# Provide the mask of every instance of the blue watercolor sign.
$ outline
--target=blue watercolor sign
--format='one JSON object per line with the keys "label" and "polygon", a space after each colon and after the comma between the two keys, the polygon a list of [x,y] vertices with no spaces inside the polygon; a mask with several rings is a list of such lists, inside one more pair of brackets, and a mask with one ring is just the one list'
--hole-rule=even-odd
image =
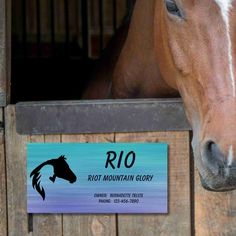
{"label": "blue watercolor sign", "polygon": [[27,146],[27,199],[28,213],[131,213],[168,213],[168,145],[163,143],[29,143]]}

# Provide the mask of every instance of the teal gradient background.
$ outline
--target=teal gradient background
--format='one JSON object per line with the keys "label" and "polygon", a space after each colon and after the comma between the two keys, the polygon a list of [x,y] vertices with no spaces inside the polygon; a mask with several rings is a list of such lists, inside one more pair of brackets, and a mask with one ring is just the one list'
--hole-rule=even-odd
{"label": "teal gradient background", "polygon": [[[168,213],[168,207],[168,145],[163,143],[29,143],[27,146],[27,188],[28,200],[27,204],[29,213]],[[45,166],[41,171],[41,185],[45,189],[46,197],[44,201],[36,190],[33,189],[30,174],[38,165],[48,160],[57,158],[62,155],[65,155],[68,164],[77,177],[77,181],[71,185],[68,181],[58,178],[53,184],[48,178],[53,175],[53,170],[52,166]],[[105,168],[106,158],[107,151],[125,152],[134,151],[136,154],[136,160],[134,166],[128,170],[122,165],[120,169]],[[144,197],[139,199],[139,203],[98,203],[98,198],[94,198],[94,193],[143,193]],[[145,181],[112,181],[110,182],[106,181],[88,182],[88,175],[124,175],[154,175],[153,179],[149,182]]]}

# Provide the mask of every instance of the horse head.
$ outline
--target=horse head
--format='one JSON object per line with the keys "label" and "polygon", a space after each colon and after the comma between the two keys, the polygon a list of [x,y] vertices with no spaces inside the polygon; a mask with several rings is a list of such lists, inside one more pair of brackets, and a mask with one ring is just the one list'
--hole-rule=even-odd
{"label": "horse head", "polygon": [[60,156],[60,157],[56,159],[52,159],[42,163],[33,170],[30,175],[30,178],[32,178],[32,185],[34,189],[36,189],[43,199],[44,201],[45,199],[45,191],[43,187],[41,185],[41,169],[45,167],[46,165],[50,165],[53,167],[54,171],[53,176],[49,177],[50,180],[54,183],[57,177],[68,181],[71,183],[72,183],[76,182],[77,178],[75,174],[72,171],[66,161],[66,160],[65,156]]}
{"label": "horse head", "polygon": [[177,89],[180,93],[183,100],[187,116],[193,130],[193,139],[192,143],[195,159],[202,181],[204,187],[211,190],[218,191],[236,189],[236,77],[236,1],[232,0],[201,0],[197,1],[191,0],[157,0],[155,7],[155,33],[154,33],[156,56],[159,70],[163,78],[170,87]]}
{"label": "horse head", "polygon": [[66,160],[65,156],[60,156],[57,160],[56,158],[53,167],[54,165],[54,176],[61,178],[70,182],[71,183],[72,183],[76,182],[77,178],[75,174],[73,173],[68,164],[66,161]]}

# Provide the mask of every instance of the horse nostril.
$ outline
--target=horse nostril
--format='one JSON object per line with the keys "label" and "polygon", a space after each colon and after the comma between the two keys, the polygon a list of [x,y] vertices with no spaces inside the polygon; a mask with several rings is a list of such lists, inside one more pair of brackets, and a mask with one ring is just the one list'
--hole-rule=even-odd
{"label": "horse nostril", "polygon": [[215,174],[220,174],[223,169],[225,165],[225,158],[223,154],[216,143],[212,141],[210,141],[206,143],[204,150],[203,160],[208,168]]}

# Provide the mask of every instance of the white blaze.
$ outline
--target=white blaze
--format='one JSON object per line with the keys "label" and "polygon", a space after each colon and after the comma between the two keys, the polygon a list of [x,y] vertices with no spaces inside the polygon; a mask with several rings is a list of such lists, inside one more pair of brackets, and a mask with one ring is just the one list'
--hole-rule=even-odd
{"label": "white blaze", "polygon": [[228,56],[229,66],[230,76],[233,93],[233,97],[235,97],[235,81],[233,67],[232,47],[232,44],[230,34],[230,25],[229,14],[231,7],[232,9],[232,4],[233,0],[215,0],[219,7],[220,7],[222,16],[226,26],[227,39],[228,43]]}
{"label": "white blaze", "polygon": [[228,156],[227,161],[228,166],[231,166],[233,162],[233,148],[232,144],[229,148]]}
{"label": "white blaze", "polygon": [[233,160],[233,147],[232,144],[229,148],[227,160],[227,165],[225,169],[225,173],[228,178],[230,175],[230,170],[232,166]]}

